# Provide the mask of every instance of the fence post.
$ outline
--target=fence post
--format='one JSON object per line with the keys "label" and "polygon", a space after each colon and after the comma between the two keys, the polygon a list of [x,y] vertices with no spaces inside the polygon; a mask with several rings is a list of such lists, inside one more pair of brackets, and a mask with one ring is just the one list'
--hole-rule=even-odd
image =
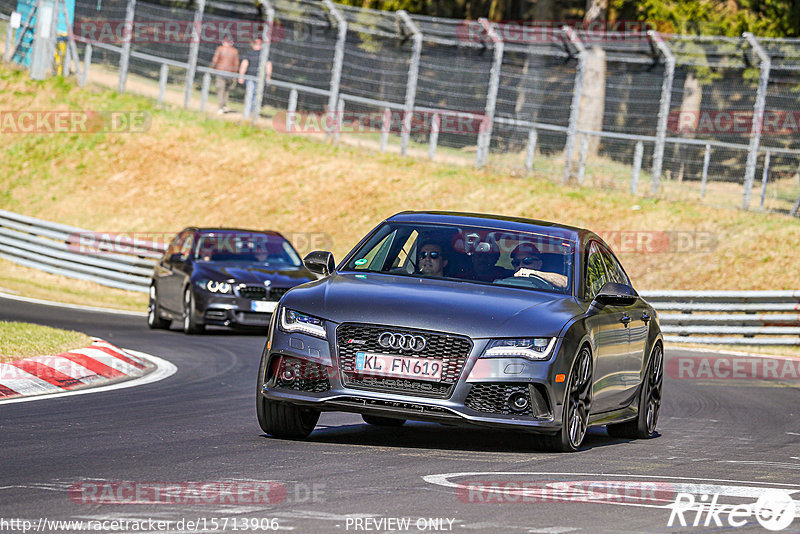
{"label": "fence post", "polygon": [[287,120],[291,114],[293,121],[293,116],[296,111],[298,98],[298,93],[297,89],[293,88],[290,91],[288,103],[287,108]]}
{"label": "fence post", "polygon": [[4,61],[9,62],[11,58],[10,54],[12,50],[13,32],[14,31],[9,21],[6,28],[5,44],[4,53]]}
{"label": "fence post", "polygon": [[438,138],[440,126],[440,117],[439,113],[434,113],[433,120],[431,126],[431,130],[429,138],[429,146],[428,153],[429,159],[433,160],[435,156],[436,151],[438,142]]}
{"label": "fence post", "polygon": [[483,131],[479,132],[477,144],[477,148],[475,166],[479,168],[485,165],[489,154],[499,83],[500,73],[502,66],[504,47],[503,41],[497,33],[489,20],[482,17],[479,21],[487,35],[492,42],[494,47],[493,52],[493,60],[490,72],[490,77],[485,108],[485,117],[481,122]]}
{"label": "fence post", "polygon": [[200,112],[204,111],[207,104],[210,87],[211,76],[209,72],[204,72],[202,80],[201,95]]}
{"label": "fence post", "polygon": [[768,181],[770,161],[771,157],[771,151],[768,150],[765,156],[763,174],[762,179],[762,183],[760,203],[760,209],[763,210],[764,206],[766,190]]}
{"label": "fence post", "polygon": [[71,62],[72,60],[71,55],[71,51],[69,45],[65,49],[64,58],[62,68],[62,76],[69,77],[71,74],[71,66],[72,68]]}
{"label": "fence post", "polygon": [[702,175],[701,198],[704,198],[706,192],[706,188],[708,176],[708,172],[710,160],[710,152],[711,148],[710,144],[706,144],[705,149],[703,167]]}
{"label": "fence post", "polygon": [[345,106],[345,102],[343,98],[339,98],[336,108],[336,114],[334,123],[335,125],[334,139],[337,143],[339,141],[340,135],[343,128],[343,121]]}
{"label": "fence post", "polygon": [[799,195],[793,207],[791,212],[791,216],[796,216],[798,215],[798,211],[800,211],[800,195]]}
{"label": "fence post", "polygon": [[586,57],[586,50],[583,44],[575,33],[573,29],[567,26],[562,26],[561,30],[561,34],[567,42],[573,45],[577,51],[577,62],[575,78],[573,86],[573,95],[570,107],[570,115],[565,146],[565,156],[563,182],[566,183],[570,179],[572,172],[572,162],[577,125],[579,116]]}
{"label": "fence post", "polygon": [[197,8],[194,15],[192,34],[192,41],[191,41],[186,75],[184,95],[184,108],[188,109],[191,101],[197,64],[200,40],[200,32],[202,28],[202,24],[205,7],[205,0],[197,0]]}
{"label": "fence post", "polygon": [[749,206],[756,168],[765,104],[767,86],[769,81],[771,61],[767,53],[750,32],[746,32],[742,35],[760,58],[760,73],[753,114],[744,182],[744,187],[742,209],[747,210]]}
{"label": "fence post", "polygon": [[532,171],[533,166],[533,162],[535,155],[535,151],[538,139],[538,132],[536,128],[532,128],[529,133],[527,147],[526,152],[525,167],[528,172]]}
{"label": "fence post", "polygon": [[134,35],[133,26],[136,4],[136,0],[128,0],[126,9],[125,24],[123,31],[123,37],[122,50],[120,56],[119,73],[118,88],[118,92],[123,93],[125,90],[129,65],[131,46],[131,41]]}
{"label": "fence post", "polygon": [[286,133],[291,133],[294,127],[295,122],[298,94],[297,90],[293,87],[290,91],[288,100],[286,117],[285,122],[285,129]]}
{"label": "fence post", "polygon": [[[330,91],[328,103],[328,113],[335,113],[339,100],[339,91],[343,61],[345,43],[347,31],[347,24],[346,20],[339,10],[331,0],[322,0],[337,26],[337,41],[335,47],[334,56],[331,74]],[[338,132],[336,137],[338,140]]]}
{"label": "fence post", "polygon": [[642,141],[637,141],[635,148],[633,167],[630,186],[631,190],[631,194],[635,195],[637,194],[639,177],[642,162],[643,154],[644,147]]}
{"label": "fence post", "polygon": [[88,84],[89,71],[92,59],[92,47],[91,43],[86,43],[84,51],[84,67],[82,75],[83,76],[79,76],[79,87],[84,87]]}
{"label": "fence post", "polygon": [[258,80],[256,84],[254,112],[251,119],[254,124],[260,116],[263,99],[266,83],[267,65],[269,61],[270,48],[273,35],[275,11],[269,0],[260,0],[261,3],[266,13],[267,21],[266,25],[262,33],[262,46],[259,57],[258,73],[257,71]]}
{"label": "fence post", "polygon": [[405,10],[398,10],[397,15],[405,26],[412,34],[412,51],[409,66],[405,98],[403,122],[401,136],[401,155],[406,156],[409,144],[415,99],[418,81],[418,75],[423,39],[422,33],[416,24]]}
{"label": "fence post", "polygon": [[585,167],[587,156],[589,143],[589,139],[588,135],[584,134],[581,140],[581,144],[579,156],[579,163],[577,175],[577,181],[580,186],[583,183],[585,174]]}
{"label": "fence post", "polygon": [[380,148],[381,152],[385,152],[388,143],[388,139],[391,126],[391,111],[389,108],[385,108],[384,111],[381,130]]}
{"label": "fence post", "polygon": [[647,32],[649,38],[664,58],[665,70],[661,91],[656,136],[653,157],[651,191],[653,195],[658,195],[660,175],[662,171],[666,132],[668,121],[675,67],[675,58],[670,49],[661,36],[657,31],[651,30]]}
{"label": "fence post", "polygon": [[163,63],[162,63],[160,67],[159,80],[158,103],[163,105],[165,93],[168,75],[168,65]]}

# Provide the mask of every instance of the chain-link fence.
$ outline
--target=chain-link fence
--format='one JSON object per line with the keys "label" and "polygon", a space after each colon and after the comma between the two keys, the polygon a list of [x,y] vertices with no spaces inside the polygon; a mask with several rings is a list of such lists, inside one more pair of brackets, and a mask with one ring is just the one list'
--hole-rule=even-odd
{"label": "chain-link fence", "polygon": [[[498,167],[520,176],[533,170],[560,181],[681,199],[701,199],[709,203],[798,214],[800,192],[800,40],[741,37],[662,35],[639,23],[608,31],[553,23],[463,21],[357,8],[322,0],[262,0],[251,5],[212,0],[160,3],[144,0],[55,0],[74,4],[73,30],[80,58],[73,68],[89,79],[193,109],[213,108],[217,76],[229,81],[231,111],[253,119],[268,117],[277,129],[372,143],[377,149]],[[240,57],[259,64],[242,76],[211,63],[225,35],[230,36]],[[34,31],[30,28],[2,28],[7,48],[21,58],[25,33]],[[21,6],[54,0],[0,0],[0,23]],[[256,36],[264,39],[260,49],[250,44]]]}

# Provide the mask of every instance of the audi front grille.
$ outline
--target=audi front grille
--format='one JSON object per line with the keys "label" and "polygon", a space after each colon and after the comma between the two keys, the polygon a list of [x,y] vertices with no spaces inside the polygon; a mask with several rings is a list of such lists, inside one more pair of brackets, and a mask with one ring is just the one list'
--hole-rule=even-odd
{"label": "audi front grille", "polygon": [[[336,346],[343,385],[350,388],[382,392],[399,393],[414,396],[440,398],[448,398],[452,393],[472,348],[472,343],[469,338],[445,333],[416,330],[387,326],[344,323],[338,326],[336,333]],[[355,371],[356,353],[361,351],[434,360],[440,363],[442,367],[441,380],[437,381],[395,377],[375,376]],[[425,340],[424,346],[420,351],[409,348],[387,348],[378,343],[379,337],[387,332],[402,336],[422,336]],[[418,348],[421,344],[415,344],[413,348]]]}

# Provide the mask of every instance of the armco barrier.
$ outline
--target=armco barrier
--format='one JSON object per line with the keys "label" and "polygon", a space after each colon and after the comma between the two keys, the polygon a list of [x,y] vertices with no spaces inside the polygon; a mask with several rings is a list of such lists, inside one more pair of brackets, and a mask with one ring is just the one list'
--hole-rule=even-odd
{"label": "armco barrier", "polygon": [[659,311],[659,322],[665,337],[665,341],[672,342],[752,345],[800,345],[800,290],[781,291],[652,291],[640,293]]}
{"label": "armco barrier", "polygon": [[86,230],[21,215],[0,209],[0,257],[25,266],[68,277],[90,281],[112,287],[147,293],[154,262],[164,251],[164,245],[136,241],[135,251],[128,254],[106,251],[100,246],[97,254],[81,252],[81,236],[93,234]]}
{"label": "armco barrier", "polygon": [[[659,312],[659,320],[666,342],[758,345],[800,345],[800,291],[642,291],[641,295]],[[80,236],[94,234],[89,231],[0,210],[0,257],[26,266],[69,277],[86,280],[113,287],[147,293],[154,262],[166,250],[164,245],[136,240],[135,253],[119,254],[120,247],[114,247],[115,252],[85,253],[80,250]]]}

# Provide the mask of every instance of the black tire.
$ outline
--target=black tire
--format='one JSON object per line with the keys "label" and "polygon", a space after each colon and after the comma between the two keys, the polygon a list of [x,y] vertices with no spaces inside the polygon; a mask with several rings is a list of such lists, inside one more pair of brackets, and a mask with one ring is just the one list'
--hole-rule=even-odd
{"label": "black tire", "polygon": [[400,419],[363,414],[361,416],[364,422],[370,425],[378,426],[391,427],[399,427],[405,424],[406,420],[404,419]]}
{"label": "black tire", "polygon": [[586,433],[592,398],[592,387],[593,367],[591,351],[584,345],[578,354],[569,375],[569,379],[566,385],[564,407],[562,411],[562,423],[561,428],[557,434],[552,436],[545,436],[543,441],[547,449],[557,452],[572,452],[577,451],[582,443]]}
{"label": "black tire", "polygon": [[263,353],[258,376],[256,395],[256,410],[258,422],[263,432],[278,438],[299,439],[306,438],[313,431],[320,416],[320,412],[307,408],[299,407],[285,403],[268,400],[262,396],[261,391],[265,375],[266,363],[266,354]]}
{"label": "black tire", "polygon": [[183,303],[184,303],[183,320],[183,332],[190,335],[202,333],[206,326],[198,323],[196,318],[195,311],[194,297],[191,288],[186,288],[184,292]]}
{"label": "black tire", "polygon": [[147,321],[148,327],[151,329],[167,329],[170,327],[171,321],[162,317],[160,312],[160,308],[158,304],[157,293],[155,284],[151,284],[149,291],[149,297]]}
{"label": "black tire", "polygon": [[663,347],[658,343],[653,351],[651,359],[641,385],[637,418],[628,422],[606,425],[609,436],[617,438],[646,439],[654,437],[656,433],[656,428],[660,411],[663,383]]}

